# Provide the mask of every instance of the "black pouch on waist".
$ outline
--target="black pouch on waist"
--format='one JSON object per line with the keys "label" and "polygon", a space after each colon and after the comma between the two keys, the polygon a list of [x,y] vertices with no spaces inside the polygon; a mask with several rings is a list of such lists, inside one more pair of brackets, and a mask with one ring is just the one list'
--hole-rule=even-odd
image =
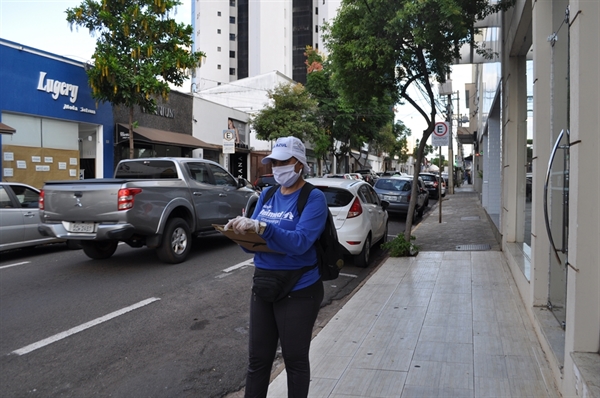
{"label": "black pouch on waist", "polygon": [[255,268],[253,279],[252,292],[264,300],[270,302],[276,302],[282,299],[288,295],[304,273],[310,269],[314,268],[314,266],[309,266],[294,270],[268,270],[257,268]]}

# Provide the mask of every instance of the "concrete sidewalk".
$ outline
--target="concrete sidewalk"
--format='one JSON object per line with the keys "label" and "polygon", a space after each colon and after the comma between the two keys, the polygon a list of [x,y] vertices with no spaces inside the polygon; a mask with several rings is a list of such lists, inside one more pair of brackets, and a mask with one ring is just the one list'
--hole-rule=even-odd
{"label": "concrete sidewalk", "polygon": [[[550,370],[494,234],[492,226],[472,189],[468,186],[446,196],[442,204],[442,223],[439,223],[438,208],[434,207],[413,232],[421,252],[415,257],[388,258],[319,333],[312,341],[311,350],[312,379],[309,397],[560,397],[553,384]],[[270,385],[268,397],[287,397],[285,369]]]}

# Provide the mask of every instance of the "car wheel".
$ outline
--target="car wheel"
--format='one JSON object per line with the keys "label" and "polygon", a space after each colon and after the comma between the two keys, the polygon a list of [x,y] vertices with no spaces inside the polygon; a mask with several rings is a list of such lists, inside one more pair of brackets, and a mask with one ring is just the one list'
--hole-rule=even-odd
{"label": "car wheel", "polygon": [[388,223],[386,220],[386,223],[383,236],[382,237],[379,241],[378,243],[381,245],[387,242],[388,232]]}
{"label": "car wheel", "polygon": [[71,250],[77,250],[82,249],[81,241],[77,240],[67,240],[66,243],[68,249]]}
{"label": "car wheel", "polygon": [[108,240],[106,241],[81,241],[81,246],[85,254],[89,257],[93,259],[104,259],[108,258],[112,256],[116,250],[118,245],[118,241],[114,240]]}
{"label": "car wheel", "polygon": [[190,229],[186,221],[180,218],[173,218],[167,222],[166,226],[161,244],[157,247],[156,251],[159,259],[165,262],[174,264],[183,262],[188,255],[191,248],[191,236]]}
{"label": "car wheel", "polygon": [[423,206],[419,208],[417,212],[418,216],[419,217],[423,217],[423,214],[425,209],[425,205],[423,205]]}
{"label": "car wheel", "polygon": [[363,248],[360,254],[359,255],[355,257],[355,265],[358,267],[365,268],[368,266],[370,258],[371,241],[371,237],[370,234],[366,237],[365,242]]}
{"label": "car wheel", "polygon": [[251,218],[254,212],[256,205],[256,203],[254,203],[245,213],[245,217]]}

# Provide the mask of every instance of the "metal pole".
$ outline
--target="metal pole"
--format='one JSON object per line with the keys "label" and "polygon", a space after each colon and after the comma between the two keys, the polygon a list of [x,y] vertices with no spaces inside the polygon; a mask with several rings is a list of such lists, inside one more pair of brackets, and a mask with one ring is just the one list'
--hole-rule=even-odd
{"label": "metal pole", "polygon": [[[454,191],[453,187],[454,185],[454,169],[453,165],[454,161],[453,151],[452,132],[452,94],[448,94],[448,120],[449,128],[448,135],[449,133],[448,150],[448,162],[449,166],[448,177],[448,193],[453,195]],[[439,199],[441,204],[441,196]]]}
{"label": "metal pole", "polygon": [[439,219],[439,223],[442,223],[442,200],[443,202],[441,195],[441,181],[443,181],[442,176],[441,178],[442,162],[442,150],[441,152],[442,147],[440,145],[439,147],[439,161],[438,163],[439,167],[438,174],[440,179],[440,183],[438,183],[438,199]]}

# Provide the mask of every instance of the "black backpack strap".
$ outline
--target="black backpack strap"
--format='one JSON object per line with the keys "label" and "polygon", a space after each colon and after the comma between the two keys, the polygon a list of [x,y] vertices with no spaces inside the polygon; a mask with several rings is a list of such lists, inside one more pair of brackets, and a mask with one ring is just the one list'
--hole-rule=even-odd
{"label": "black backpack strap", "polygon": [[277,185],[275,185],[270,188],[270,189],[266,191],[263,200],[263,205],[267,203],[273,196],[279,188],[281,186]]}
{"label": "black backpack strap", "polygon": [[315,188],[312,184],[306,182],[301,189],[298,200],[297,205],[298,215],[300,216],[306,204],[311,191]]}

